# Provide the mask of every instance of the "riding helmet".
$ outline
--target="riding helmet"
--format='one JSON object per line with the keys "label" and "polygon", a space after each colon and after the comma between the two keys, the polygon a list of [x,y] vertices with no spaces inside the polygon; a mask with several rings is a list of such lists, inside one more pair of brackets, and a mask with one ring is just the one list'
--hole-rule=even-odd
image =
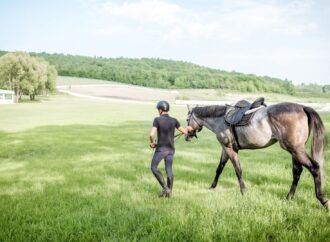
{"label": "riding helmet", "polygon": [[170,109],[169,103],[168,102],[163,100],[164,101],[159,101],[156,106],[157,109],[160,110],[165,111],[163,112],[168,112]]}

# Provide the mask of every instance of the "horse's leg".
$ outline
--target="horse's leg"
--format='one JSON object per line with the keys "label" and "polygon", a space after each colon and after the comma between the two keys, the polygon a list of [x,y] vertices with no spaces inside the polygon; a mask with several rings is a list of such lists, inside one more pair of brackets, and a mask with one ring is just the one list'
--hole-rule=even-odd
{"label": "horse's leg", "polygon": [[237,178],[240,186],[240,190],[243,195],[246,191],[245,183],[244,182],[242,176],[242,172],[239,160],[238,154],[234,149],[230,148],[225,148],[226,150],[226,152],[234,167]]}
{"label": "horse's leg", "polygon": [[317,198],[321,203],[324,207],[325,205],[327,209],[329,209],[329,205],[328,200],[324,197],[322,185],[321,173],[319,164],[314,160],[310,157],[308,155],[303,148],[299,151],[294,153],[297,159],[302,165],[308,169],[313,176],[314,180],[315,188],[315,193]]}
{"label": "horse's leg", "polygon": [[292,156],[293,167],[292,169],[293,179],[291,187],[289,192],[287,196],[287,199],[289,199],[293,198],[294,194],[295,194],[296,188],[300,178],[301,172],[302,174],[303,169],[302,165]]}
{"label": "horse's leg", "polygon": [[210,189],[214,189],[217,185],[219,177],[221,174],[229,158],[227,154],[223,148],[222,151],[222,152],[218,167],[217,166],[216,174],[212,183],[210,187]]}

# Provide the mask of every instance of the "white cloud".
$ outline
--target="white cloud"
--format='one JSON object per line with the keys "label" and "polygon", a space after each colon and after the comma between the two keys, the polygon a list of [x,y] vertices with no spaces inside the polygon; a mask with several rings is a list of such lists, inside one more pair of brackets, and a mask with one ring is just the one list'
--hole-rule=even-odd
{"label": "white cloud", "polygon": [[178,5],[157,0],[142,0],[134,2],[125,2],[120,4],[111,2],[104,3],[100,6],[103,11],[108,14],[112,16],[129,18],[143,22],[152,21],[166,21],[172,18],[174,18],[177,13],[181,11],[181,7]]}
{"label": "white cloud", "polygon": [[[188,36],[192,38],[201,39],[219,38],[220,40],[231,41],[239,41],[243,38],[248,38],[257,36],[261,33],[288,36],[296,36],[317,31],[318,27],[315,23],[305,20],[302,16],[311,6],[308,1],[290,2],[285,4],[269,3],[261,3],[253,1],[225,1],[217,8],[204,11],[189,8],[161,0],[138,0],[138,1],[118,3],[109,1],[98,4],[99,13],[104,14],[109,20],[106,26],[102,26],[95,32],[120,33],[135,33],[138,25],[143,35],[153,35],[163,31],[165,37],[172,40],[184,38]],[[119,31],[117,25],[115,28],[108,23],[115,23],[122,27],[124,31]]]}
{"label": "white cloud", "polygon": [[95,34],[99,36],[110,36],[128,37],[132,35],[140,33],[144,31],[140,28],[142,27],[134,28],[132,28],[126,25],[125,25],[118,23],[119,24],[109,26],[105,26],[97,28],[94,31]]}
{"label": "white cloud", "polygon": [[[320,55],[321,51],[314,49],[312,38],[324,32],[317,19],[312,17],[311,11],[315,11],[316,4],[312,1],[306,0],[281,2],[273,0],[264,0],[260,1],[248,0],[243,1],[233,0],[224,0],[212,4],[205,2],[202,9],[190,6],[188,2],[175,3],[164,0],[127,0],[123,2],[106,0],[102,2],[88,0],[90,5],[89,9],[97,20],[92,31],[98,38],[111,40],[112,46],[121,46],[110,53],[120,53],[119,55],[140,57],[147,56],[186,60],[205,65],[227,69],[268,75],[283,76],[294,80],[295,76],[299,76],[298,70],[304,69],[304,63],[309,63],[309,66],[322,66],[326,58]],[[299,81],[303,79],[300,74]]]}
{"label": "white cloud", "polygon": [[303,19],[301,15],[305,13],[307,5],[293,4],[285,4],[281,5],[275,4],[258,3],[249,1],[249,4],[244,7],[237,8],[236,4],[232,5],[229,3],[223,7],[229,10],[220,16],[216,23],[220,33],[219,36],[230,41],[235,41],[244,38],[254,37],[262,35],[269,35],[273,34],[287,36],[306,34],[317,30],[317,25],[308,21]]}

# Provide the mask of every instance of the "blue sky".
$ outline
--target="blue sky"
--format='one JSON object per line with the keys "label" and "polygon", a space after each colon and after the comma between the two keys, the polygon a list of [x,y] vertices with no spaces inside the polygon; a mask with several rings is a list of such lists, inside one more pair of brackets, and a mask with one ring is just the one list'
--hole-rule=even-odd
{"label": "blue sky", "polygon": [[324,0],[315,1],[303,0],[299,1],[251,0],[216,0],[204,1],[200,0],[180,1],[152,0],[129,0],[123,1],[113,0],[78,0],[38,1],[34,0],[10,1],[0,0],[0,50],[16,50],[73,54],[110,57],[155,57],[178,60],[183,60],[223,70],[251,73],[289,79],[295,83],[310,82],[330,85],[330,1]]}

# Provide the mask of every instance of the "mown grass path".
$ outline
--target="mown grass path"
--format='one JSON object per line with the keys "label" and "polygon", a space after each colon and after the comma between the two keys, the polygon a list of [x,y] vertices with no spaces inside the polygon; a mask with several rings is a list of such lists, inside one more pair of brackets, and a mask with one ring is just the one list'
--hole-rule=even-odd
{"label": "mown grass path", "polygon": [[[0,133],[0,241],[265,241],[330,241],[330,217],[315,198],[312,176],[304,169],[294,200],[288,201],[284,200],[291,183],[291,157],[276,145],[264,150],[240,152],[242,168],[248,191],[245,197],[241,196],[232,165],[228,164],[220,178],[218,186],[214,192],[207,189],[212,181],[219,158],[219,145],[211,132],[204,129],[197,140],[187,144],[182,138],[176,143],[177,149],[174,164],[175,183],[173,197],[169,199],[159,199],[157,196],[160,189],[149,168],[152,151],[148,147],[148,134],[152,119],[156,114],[153,105],[141,104],[123,104],[86,100],[63,96],[49,98],[39,103],[27,103],[10,106],[1,106],[0,111],[1,122]],[[175,107],[172,113],[184,124],[186,112],[184,108]],[[326,164],[326,195],[330,196],[329,164]],[[330,133],[330,114],[321,114],[329,135]],[[330,145],[326,157],[330,157]]]}

